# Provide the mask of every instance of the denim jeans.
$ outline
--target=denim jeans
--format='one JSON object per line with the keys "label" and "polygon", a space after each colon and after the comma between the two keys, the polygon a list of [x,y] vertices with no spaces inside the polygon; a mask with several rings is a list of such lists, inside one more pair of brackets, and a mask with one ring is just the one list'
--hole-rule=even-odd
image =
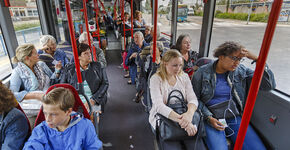
{"label": "denim jeans", "polygon": [[[210,150],[227,150],[228,148],[226,139],[226,135],[230,137],[228,138],[234,143],[235,143],[240,125],[241,121],[241,117],[237,116],[236,118],[228,119],[226,121],[229,127],[226,128],[225,131],[221,131],[217,130],[207,123],[205,123],[205,128],[207,136],[206,137],[206,143],[209,149]],[[245,139],[243,145],[243,150],[266,150],[266,148],[261,140],[252,127],[249,124],[247,131]]]}

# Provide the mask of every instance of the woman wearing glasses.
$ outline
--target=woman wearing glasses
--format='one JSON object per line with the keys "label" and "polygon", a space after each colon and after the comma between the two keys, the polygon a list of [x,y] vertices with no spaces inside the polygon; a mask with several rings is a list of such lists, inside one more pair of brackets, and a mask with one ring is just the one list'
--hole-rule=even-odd
{"label": "woman wearing glasses", "polygon": [[[205,128],[207,136],[206,137],[206,141],[207,145],[210,150],[224,150],[228,149],[226,138],[228,136],[233,143],[234,141],[235,143],[241,121],[241,117],[246,100],[248,88],[250,87],[250,83],[254,73],[254,71],[239,63],[245,58],[250,59],[254,62],[257,61],[258,57],[247,50],[238,43],[230,41],[222,44],[215,50],[214,57],[218,58],[217,60],[198,69],[195,73],[192,80],[192,84],[197,97],[200,103],[200,106],[206,118]],[[243,146],[243,150],[261,150],[266,149],[261,140],[252,127],[249,125]],[[266,65],[260,89],[267,90],[274,89],[275,85],[274,76],[270,69]]]}

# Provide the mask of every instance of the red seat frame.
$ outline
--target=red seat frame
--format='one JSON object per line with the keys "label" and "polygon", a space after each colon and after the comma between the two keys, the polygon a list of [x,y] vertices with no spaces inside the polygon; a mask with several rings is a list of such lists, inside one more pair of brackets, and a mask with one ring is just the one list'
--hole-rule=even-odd
{"label": "red seat frame", "polygon": [[[56,85],[52,85],[47,91],[46,94],[52,90],[52,89],[60,87],[66,88],[71,90],[75,98],[75,103],[73,109],[73,111],[77,112],[81,112],[84,116],[85,118],[90,119],[90,116],[88,112],[80,98],[77,91],[74,87],[69,84],[54,84]],[[35,121],[35,125],[33,126],[35,127],[43,121],[45,120],[45,117],[43,112],[43,108],[41,107],[39,112]]]}

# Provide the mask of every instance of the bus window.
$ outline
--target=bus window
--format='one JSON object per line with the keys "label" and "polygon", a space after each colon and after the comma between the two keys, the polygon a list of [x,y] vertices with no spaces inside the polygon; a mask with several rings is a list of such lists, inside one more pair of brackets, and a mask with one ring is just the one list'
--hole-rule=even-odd
{"label": "bus window", "polygon": [[[264,22],[260,21],[261,22],[253,22],[251,18],[247,25],[247,21],[222,19],[220,18],[215,18],[214,20],[211,40],[209,57],[213,58],[212,54],[214,49],[218,47],[217,46],[225,41],[234,41],[238,42],[256,55],[258,56],[260,51],[264,36],[264,34],[267,24],[268,19]],[[290,46],[289,42],[290,38],[288,35],[290,30],[290,26],[282,22],[278,22],[276,28],[275,32],[268,56],[267,60],[267,64],[273,72],[275,76],[276,84],[276,89],[290,95],[290,87],[289,89],[290,82],[289,78],[290,68],[290,60],[289,62],[290,54]],[[247,59],[241,63],[252,69],[255,69],[256,64],[251,64],[251,60]],[[222,13],[221,8],[217,3],[216,8],[216,14]],[[255,11],[254,11],[251,17],[257,15]],[[270,12],[270,8],[264,13],[266,14]],[[240,11],[235,9],[231,12],[238,12]],[[263,14],[257,14],[262,16]]]}
{"label": "bus window", "polygon": [[9,8],[14,27],[16,34],[17,40],[19,45],[26,43],[31,43],[37,46],[38,48],[39,39],[42,34],[40,24],[36,3],[35,1],[20,1],[16,3],[11,3],[11,5]]}
{"label": "bus window", "polygon": [[0,27],[0,80],[4,79],[6,77],[11,73],[12,69],[12,67],[10,63],[6,47],[4,39],[2,34],[2,30]]}

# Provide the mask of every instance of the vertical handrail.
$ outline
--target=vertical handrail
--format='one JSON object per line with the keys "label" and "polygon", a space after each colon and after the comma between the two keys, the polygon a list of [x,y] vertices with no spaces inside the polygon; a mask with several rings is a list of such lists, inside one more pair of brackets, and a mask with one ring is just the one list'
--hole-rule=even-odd
{"label": "vertical handrail", "polygon": [[106,14],[107,16],[107,13],[103,3],[101,0],[99,0],[100,3],[103,9],[103,14]]}
{"label": "vertical handrail", "polygon": [[96,14],[96,19],[97,31],[97,35],[99,43],[99,48],[101,48],[100,32],[100,29],[98,19],[99,10],[98,5],[98,1],[96,0],[94,0],[94,4],[95,10],[94,10]]}
{"label": "vertical handrail", "polygon": [[131,38],[133,41],[133,0],[131,0]]}
{"label": "vertical handrail", "polygon": [[156,47],[157,33],[157,22],[158,8],[158,1],[156,0],[154,2],[154,24],[153,39],[153,57],[152,62],[155,63],[156,59]]}
{"label": "vertical handrail", "polygon": [[[124,37],[124,50],[126,50],[126,36],[125,29],[126,31],[125,26],[124,13],[124,9],[125,5],[124,2],[125,4],[124,0],[121,0],[121,17],[123,21],[122,20],[123,24],[123,31],[124,35],[123,33]],[[131,15],[132,17],[132,14]]]}
{"label": "vertical handrail", "polygon": [[8,0],[4,0],[5,6],[6,7],[10,7],[10,1]]}
{"label": "vertical handrail", "polygon": [[115,0],[113,8],[114,8],[113,12],[114,10],[114,16],[113,20],[116,20],[117,18],[117,13],[116,8],[117,0]]}
{"label": "vertical handrail", "polygon": [[281,7],[283,0],[275,0],[272,6],[272,9],[269,16],[268,23],[266,28],[264,37],[259,56],[257,62],[256,67],[248,95],[246,102],[246,104],[242,118],[239,131],[237,137],[235,145],[234,150],[241,150],[249,123],[251,118],[252,113],[256,99],[259,89],[262,77],[266,63],[266,61],[270,47],[275,30],[278,18],[280,13]]}
{"label": "vertical handrail", "polygon": [[83,9],[80,10],[83,11],[84,15],[85,23],[86,24],[87,38],[88,42],[91,52],[93,52],[93,57],[94,61],[97,61],[96,57],[96,53],[95,49],[92,48],[92,45],[90,37],[90,33],[88,25],[88,20],[87,11],[86,4],[86,0],[83,0]]}
{"label": "vertical handrail", "polygon": [[74,57],[74,58],[76,69],[77,77],[79,85],[80,84],[82,83],[82,79],[81,74],[79,61],[78,56],[77,48],[75,38],[74,28],[72,19],[71,10],[69,2],[69,0],[65,0],[65,3],[67,15],[69,26],[70,35],[72,46]]}

